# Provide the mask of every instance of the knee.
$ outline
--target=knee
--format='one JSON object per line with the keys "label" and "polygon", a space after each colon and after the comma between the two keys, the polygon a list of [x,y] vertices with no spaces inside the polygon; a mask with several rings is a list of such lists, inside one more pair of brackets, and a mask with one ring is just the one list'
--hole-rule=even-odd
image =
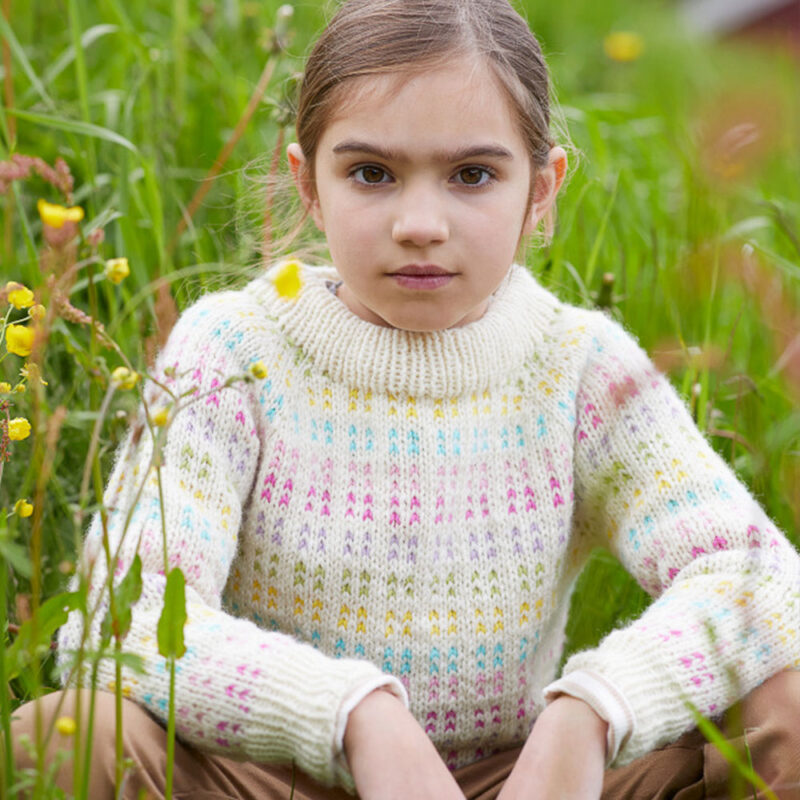
{"label": "knee", "polygon": [[742,705],[743,721],[746,727],[761,727],[775,725],[780,726],[787,725],[792,728],[797,728],[797,721],[800,717],[800,670],[786,670],[776,674],[765,681],[744,698]]}
{"label": "knee", "polygon": [[777,674],[763,683],[744,699],[742,706],[742,714],[745,731],[745,741],[750,745],[753,767],[776,793],[781,798],[800,798],[800,671],[788,670]]}
{"label": "knee", "polygon": [[[67,792],[72,793],[75,775],[74,756],[77,751],[85,763],[90,764],[92,775],[98,775],[107,772],[113,783],[114,769],[114,696],[105,692],[96,692],[94,702],[91,751],[86,753],[89,730],[88,721],[92,694],[87,690],[75,690],[71,689],[52,693],[20,707],[12,714],[11,733],[15,766],[31,782],[46,779]],[[44,775],[37,774],[43,769]]]}

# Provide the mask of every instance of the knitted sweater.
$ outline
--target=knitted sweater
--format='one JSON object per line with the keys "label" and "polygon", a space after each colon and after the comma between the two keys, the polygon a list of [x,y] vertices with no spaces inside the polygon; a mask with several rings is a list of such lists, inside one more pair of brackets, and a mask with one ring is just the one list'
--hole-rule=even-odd
{"label": "knitted sweater", "polygon": [[[124,648],[144,659],[144,674],[123,670],[124,693],[166,719],[169,676],[155,642],[164,586],[162,522],[171,566],[180,566],[187,581],[186,655],[177,663],[177,732],[198,747],[256,761],[291,761],[322,782],[353,786],[340,746],[347,712],[365,694],[383,683],[404,698],[448,765],[454,768],[523,742],[544,703],[543,689],[557,676],[571,589],[591,550],[607,546],[656,600],[641,617],[568,661],[559,688],[586,677],[607,688],[607,704],[632,715],[614,748],[618,765],[676,738],[694,723],[686,701],[712,716],[782,668],[799,665],[800,558],[697,430],[681,401],[630,336],[604,314],[564,305],[515,265],[480,320],[461,328],[423,334],[376,326],[356,317],[329,289],[333,268],[304,268],[304,287],[295,301],[278,297],[268,273],[241,290],[208,295],[182,315],[157,362],[159,381],[182,399],[167,431],[161,466],[165,519],[160,510],[152,438],[141,416],[118,455],[105,500],[116,576],[124,576],[137,549],[143,561],[143,589]],[[83,563],[94,562],[93,594],[99,597],[105,576],[100,523],[96,519],[87,536]],[[59,636],[63,654],[78,646],[83,623],[74,612]],[[229,382],[258,360],[266,366],[266,379]],[[114,688],[114,665],[109,658],[100,664],[101,688]],[[152,410],[169,398],[152,382],[144,392]]]}

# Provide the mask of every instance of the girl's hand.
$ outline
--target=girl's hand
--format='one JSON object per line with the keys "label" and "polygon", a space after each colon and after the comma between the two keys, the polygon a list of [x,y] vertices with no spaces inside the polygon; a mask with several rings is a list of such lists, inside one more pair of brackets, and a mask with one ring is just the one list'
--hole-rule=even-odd
{"label": "girl's hand", "polygon": [[434,800],[464,800],[464,796],[427,735],[401,701],[389,692],[377,690],[366,696],[349,715],[344,737],[344,751],[360,800],[405,800],[410,797]]}
{"label": "girl's hand", "polygon": [[561,800],[596,800],[601,796],[605,764],[607,725],[586,702],[564,694],[550,704],[538,718],[497,800],[533,800],[557,797]]}

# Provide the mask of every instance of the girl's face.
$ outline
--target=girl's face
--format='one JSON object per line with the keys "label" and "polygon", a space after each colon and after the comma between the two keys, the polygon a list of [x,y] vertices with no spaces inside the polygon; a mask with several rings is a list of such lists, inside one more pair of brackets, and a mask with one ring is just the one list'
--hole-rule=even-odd
{"label": "girl's face", "polygon": [[480,62],[463,60],[422,74],[355,78],[344,112],[329,122],[318,143],[313,182],[299,145],[289,145],[290,164],[306,207],[326,237],[334,266],[344,281],[338,296],[358,316],[375,324],[417,331],[431,331],[464,325],[479,319],[510,268],[522,237],[533,230],[552,203],[565,172],[565,156],[560,147],[553,149],[548,166],[538,171],[531,196],[531,163],[507,98],[491,70]]}

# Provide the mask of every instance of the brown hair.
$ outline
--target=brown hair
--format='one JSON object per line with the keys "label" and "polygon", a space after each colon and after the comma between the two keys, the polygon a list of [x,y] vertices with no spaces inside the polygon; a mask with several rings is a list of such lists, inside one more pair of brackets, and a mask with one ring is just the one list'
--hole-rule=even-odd
{"label": "brown hair", "polygon": [[481,56],[489,63],[507,93],[518,120],[534,172],[546,164],[551,147],[548,73],[540,46],[523,19],[506,0],[345,0],[317,41],[308,59],[298,101],[296,133],[313,178],[314,162],[319,141],[325,128],[341,105],[343,85],[350,79],[363,76],[429,68],[457,55]]}

